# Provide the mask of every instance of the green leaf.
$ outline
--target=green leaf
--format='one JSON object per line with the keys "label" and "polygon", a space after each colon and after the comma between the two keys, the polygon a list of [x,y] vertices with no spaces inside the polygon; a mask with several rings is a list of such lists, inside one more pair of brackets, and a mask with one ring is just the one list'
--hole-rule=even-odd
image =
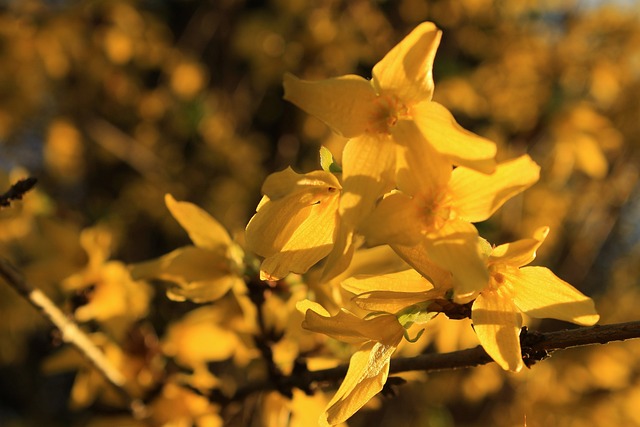
{"label": "green leaf", "polygon": [[332,153],[326,147],[322,146],[320,149],[320,163],[323,170],[327,172],[334,173],[341,173],[342,171],[341,167],[335,162]]}
{"label": "green leaf", "polygon": [[430,302],[426,300],[426,302],[414,305],[407,307],[396,314],[399,323],[406,329],[410,327],[414,324],[422,324],[426,323],[438,314],[437,312],[430,312],[426,310]]}

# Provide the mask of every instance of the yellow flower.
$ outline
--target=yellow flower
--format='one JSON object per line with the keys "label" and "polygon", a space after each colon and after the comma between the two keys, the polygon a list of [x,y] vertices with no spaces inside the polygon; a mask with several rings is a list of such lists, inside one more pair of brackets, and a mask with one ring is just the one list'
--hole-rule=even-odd
{"label": "yellow flower", "polygon": [[536,251],[543,242],[549,231],[548,227],[542,227],[535,232],[534,237],[495,247],[490,253],[488,264],[490,275],[489,283],[480,293],[472,306],[472,318],[475,331],[482,345],[489,355],[505,370],[520,371],[524,365],[521,355],[519,334],[522,323],[521,312],[533,317],[548,317],[584,325],[594,325],[599,319],[592,300],[567,283],[560,279],[545,267],[522,267],[534,260]]}
{"label": "yellow flower", "polygon": [[288,167],[286,170],[272,174],[265,181],[262,188],[264,196],[257,208],[257,212],[246,226],[246,240],[247,248],[265,258],[261,265],[260,278],[264,280],[279,280],[291,272],[302,274],[328,254],[333,247],[335,230],[338,220],[337,212],[340,195],[341,186],[336,176],[324,171],[315,171],[302,175],[296,173]]}
{"label": "yellow flower", "polygon": [[88,256],[88,265],[81,271],[65,279],[62,284],[63,288],[68,291],[89,290],[87,303],[77,308],[74,314],[76,319],[81,322],[86,322],[92,320],[98,321],[114,335],[120,337],[127,331],[131,324],[147,315],[150,300],[153,294],[152,290],[146,283],[133,280],[125,264],[119,261],[108,261],[112,237],[110,232],[103,228],[96,227],[83,230],[80,237],[80,241]]}
{"label": "yellow flower", "polygon": [[344,342],[361,345],[359,349],[353,354],[350,360],[348,371],[339,389],[329,403],[320,420],[320,425],[335,425],[345,421],[361,408],[383,388],[388,376],[391,357],[403,337],[404,330],[394,315],[388,314],[383,314],[367,320],[361,319],[346,310],[341,310],[337,315],[332,316],[319,304],[306,300],[298,303],[298,309],[305,313],[304,328],[313,331],[323,333]]}
{"label": "yellow flower", "polygon": [[511,197],[526,189],[539,179],[539,166],[526,155],[498,165],[494,173],[487,175],[462,166],[454,169],[428,144],[423,143],[414,123],[409,121],[400,121],[397,126],[400,134],[414,137],[414,143],[399,150],[398,163],[398,190],[386,195],[360,227],[360,231],[371,245],[388,244],[413,267],[427,277],[431,277],[432,263],[452,273],[456,302],[466,301],[485,285],[489,277],[482,253],[477,229],[470,223],[486,220]]}
{"label": "yellow flower", "polygon": [[395,187],[396,143],[411,144],[397,126],[400,121],[412,120],[422,137],[420,141],[432,145],[436,151],[445,156],[447,163],[462,165],[488,173],[494,170],[495,144],[461,128],[447,109],[441,105],[431,101],[434,87],[432,65],[442,32],[430,21],[418,26],[374,66],[371,80],[353,75],[313,82],[301,80],[287,73],[284,80],[285,98],[326,123],[337,133],[349,139],[342,154],[343,192],[339,210],[341,221],[336,247],[329,259],[326,276],[333,277],[346,267],[347,262],[340,260],[352,254],[353,232],[362,218],[369,213],[378,197]]}
{"label": "yellow flower", "polygon": [[190,300],[196,302],[206,302],[221,298],[227,291],[235,286],[245,286],[241,277],[243,273],[242,251],[232,240],[224,228],[206,212],[191,203],[177,201],[168,193],[165,197],[165,203],[173,216],[187,232],[194,245],[179,248],[157,259],[137,264],[132,267],[132,275],[138,279],[157,278],[175,283],[173,287],[167,291],[167,296],[171,299],[178,301]]}

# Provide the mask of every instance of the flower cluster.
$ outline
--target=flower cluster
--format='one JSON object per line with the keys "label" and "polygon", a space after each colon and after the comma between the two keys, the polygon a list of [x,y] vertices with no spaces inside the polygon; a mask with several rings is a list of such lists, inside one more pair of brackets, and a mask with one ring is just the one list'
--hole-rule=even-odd
{"label": "flower cluster", "polygon": [[495,143],[463,129],[445,107],[431,100],[434,89],[432,66],[442,33],[433,23],[425,22],[418,26],[373,67],[371,80],[351,75],[319,81],[306,81],[287,74],[284,81],[285,98],[319,119],[348,140],[336,166],[323,151],[323,170],[300,175],[289,169],[269,176],[263,186],[264,196],[246,229],[246,248],[264,258],[260,268],[261,280],[279,280],[291,272],[304,275],[312,266],[322,265],[321,283],[340,277],[349,267],[356,250],[386,244],[408,265],[404,271],[376,272],[341,281],[344,289],[355,294],[354,307],[344,307],[332,314],[317,303],[306,300],[297,305],[305,315],[303,327],[361,347],[352,355],[346,377],[321,418],[321,424],[336,425],[346,420],[385,386],[391,357],[411,324],[427,322],[447,303],[457,305],[470,304],[474,330],[486,351],[502,368],[518,372],[524,365],[520,352],[519,331],[522,324],[521,312],[534,317],[550,317],[588,326],[599,321],[593,301],[543,267],[528,267],[549,230],[541,227],[533,237],[493,247],[479,235],[474,223],[485,221],[507,201],[538,181],[540,168],[527,154],[498,164]]}

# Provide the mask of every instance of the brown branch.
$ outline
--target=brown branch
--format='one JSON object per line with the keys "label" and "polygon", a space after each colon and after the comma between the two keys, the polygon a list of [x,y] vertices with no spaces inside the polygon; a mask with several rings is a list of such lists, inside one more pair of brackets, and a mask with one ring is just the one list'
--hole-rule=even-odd
{"label": "brown branch", "polygon": [[[521,345],[525,362],[529,366],[539,360],[546,358],[552,351],[574,347],[597,344],[604,344],[614,341],[621,341],[629,339],[640,338],[640,321],[588,327],[544,333],[530,332],[524,327],[521,333]],[[430,353],[413,357],[397,358],[391,360],[390,373],[394,374],[411,371],[419,371],[430,372],[473,367],[490,363],[493,361],[481,346],[447,353]],[[276,385],[271,381],[256,381],[239,388],[233,396],[227,398],[216,392],[209,396],[210,400],[221,403],[241,400],[253,393],[263,391],[269,391],[298,388],[306,391],[310,390],[311,385],[339,381],[346,375],[348,364],[343,364],[334,368],[315,371],[309,371],[305,369],[294,369],[293,375],[281,377]]]}
{"label": "brown branch", "polygon": [[32,177],[27,177],[29,178],[22,179],[18,181],[9,188],[4,194],[0,195],[0,207],[9,207],[12,201],[22,199],[25,193],[32,189],[37,183],[37,179]]}
{"label": "brown branch", "polygon": [[62,340],[72,345],[83,354],[104,377],[126,399],[133,414],[137,418],[143,418],[147,412],[143,403],[131,395],[126,387],[126,379],[112,364],[103,353],[80,328],[73,320],[68,317],[41,291],[35,288],[28,283],[20,271],[5,259],[0,258],[0,277],[4,278],[7,283],[32,305],[42,313],[61,333]]}

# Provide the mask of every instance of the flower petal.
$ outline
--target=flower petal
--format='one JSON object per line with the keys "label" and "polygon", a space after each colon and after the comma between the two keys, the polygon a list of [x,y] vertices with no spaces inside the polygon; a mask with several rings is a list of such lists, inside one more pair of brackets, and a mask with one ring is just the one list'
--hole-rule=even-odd
{"label": "flower petal", "polygon": [[165,202],[167,207],[173,216],[187,232],[190,238],[195,245],[204,249],[216,250],[222,248],[226,248],[231,242],[229,235],[225,229],[211,216],[205,211],[193,204],[188,202],[178,202],[169,194],[165,194]]}
{"label": "flower petal", "polygon": [[385,314],[369,319],[362,319],[343,309],[333,316],[327,317],[314,311],[312,307],[305,312],[305,318],[301,326],[308,330],[324,334],[341,341],[351,343],[363,343],[369,341],[377,341],[389,344],[402,337],[402,327],[398,322],[395,316],[390,314]]}
{"label": "flower petal", "polygon": [[513,242],[497,246],[493,249],[489,258],[489,262],[499,262],[513,266],[520,267],[528,264],[535,259],[537,250],[541,246],[549,232],[549,227],[540,227],[535,232],[533,238],[523,239]]}
{"label": "flower petal", "polygon": [[464,221],[451,220],[446,222],[442,228],[435,232],[429,234],[425,240],[425,247],[428,255],[435,264],[452,272],[455,302],[466,302],[477,292],[484,288],[489,280],[489,274],[480,243],[478,233],[474,226]]}
{"label": "flower petal", "polygon": [[473,327],[480,342],[485,350],[499,366],[506,370],[515,371],[520,371],[524,365],[521,354],[519,335],[521,324],[521,317],[511,299],[497,291],[486,291],[479,295],[473,304],[472,311]]}
{"label": "flower petal", "polygon": [[409,269],[407,270],[385,274],[360,275],[346,279],[342,283],[342,287],[346,290],[357,295],[367,292],[376,291],[416,292],[424,292],[433,289],[433,285],[415,270]]}
{"label": "flower petal", "polygon": [[397,152],[397,174],[398,188],[407,194],[414,196],[420,194],[436,196],[448,184],[452,171],[452,166],[448,158],[439,154],[424,138],[414,121],[402,120],[397,123],[392,132],[394,139],[399,145]]}
{"label": "flower petal", "polygon": [[390,94],[394,95],[406,104],[413,104],[425,100],[430,100],[432,96],[434,87],[432,72],[433,62],[441,37],[441,31],[431,22],[424,22],[418,26],[389,52],[373,67],[373,82],[378,93]]}
{"label": "flower petal", "polygon": [[356,227],[363,218],[370,213],[377,199],[395,186],[396,146],[388,135],[370,134],[364,134],[350,140],[345,147],[343,154],[342,192],[340,206],[340,213],[342,221],[348,226]]}
{"label": "flower petal", "polygon": [[219,299],[240,279],[230,273],[230,261],[225,257],[215,252],[192,246],[187,246],[175,250],[157,259],[136,264],[132,267],[131,274],[134,279],[148,279],[155,278],[172,282],[176,285],[166,292],[171,299],[181,301],[187,299],[200,303]]}
{"label": "flower petal", "polygon": [[351,138],[362,134],[366,129],[374,111],[376,94],[370,82],[362,77],[354,75],[347,75],[336,78],[317,81],[305,81],[287,73],[284,77],[284,98],[310,114],[315,116],[324,122],[336,132],[344,137]]}
{"label": "flower petal", "polygon": [[518,270],[503,272],[506,279],[511,282],[514,288],[514,302],[521,311],[533,317],[540,318],[552,318],[587,326],[595,324],[599,319],[592,299],[586,296],[568,283],[558,278],[555,274],[545,267],[524,267]]}
{"label": "flower petal", "polygon": [[455,120],[450,112],[443,106],[434,102],[424,102],[413,107],[413,117],[425,139],[440,153],[449,157],[456,166],[463,166],[486,173],[491,173],[495,168],[495,156],[497,149],[495,143],[489,140],[472,133],[462,128]]}
{"label": "flower petal", "polygon": [[412,246],[393,245],[392,248],[397,254],[424,277],[428,279],[436,288],[443,289],[451,289],[453,286],[452,276],[450,272],[438,266],[429,258],[425,244],[424,238],[419,244]]}
{"label": "flower petal", "polygon": [[325,413],[320,417],[319,424],[323,426],[341,424],[361,408],[372,398],[381,391],[387,379],[390,365],[390,358],[397,346],[389,346],[376,342],[371,342],[364,345],[352,355],[347,373],[339,389],[329,403]]}
{"label": "flower petal", "polygon": [[499,164],[493,174],[489,175],[477,172],[467,168],[456,168],[452,175],[450,183],[450,191],[453,199],[452,206],[455,212],[463,219],[470,222],[477,222],[486,220],[509,199],[534,184],[539,178],[540,167],[527,155]]}
{"label": "flower petal", "polygon": [[397,244],[410,246],[418,243],[422,237],[421,232],[423,228],[419,210],[411,197],[401,193],[393,193],[382,200],[374,210],[363,222],[358,231],[364,235],[369,245],[374,246],[382,244]]}

